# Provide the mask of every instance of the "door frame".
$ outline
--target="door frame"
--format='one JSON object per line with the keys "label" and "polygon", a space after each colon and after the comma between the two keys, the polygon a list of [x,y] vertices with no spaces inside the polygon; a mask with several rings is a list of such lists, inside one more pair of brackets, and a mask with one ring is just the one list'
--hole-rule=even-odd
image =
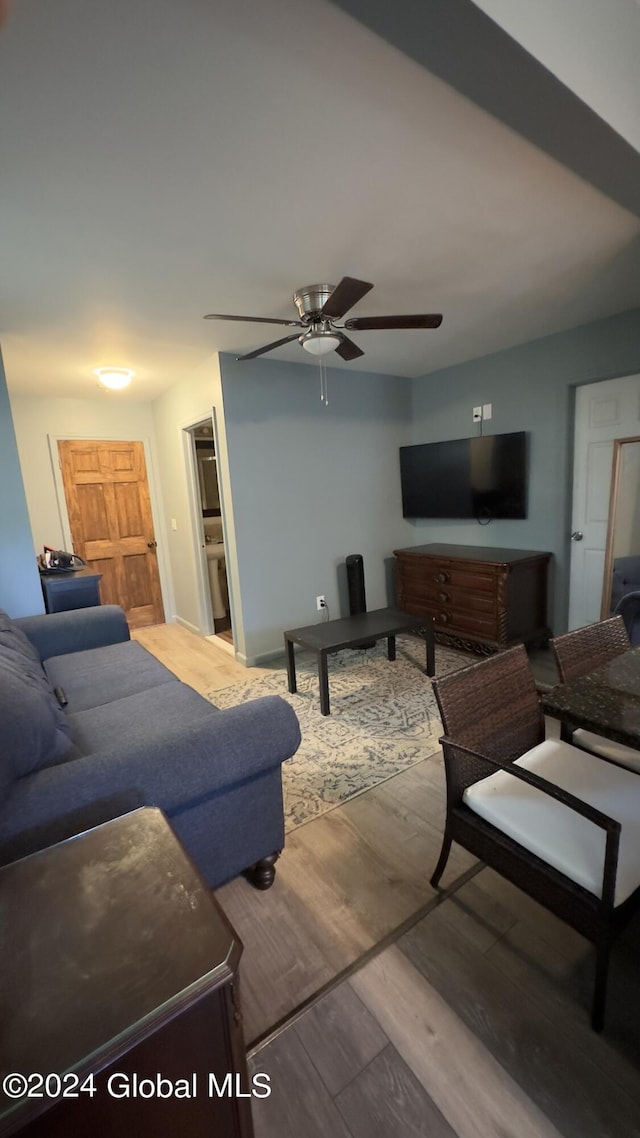
{"label": "door frame", "polygon": [[[640,371],[631,371],[604,377],[594,378],[586,382],[573,385],[572,432],[572,450],[570,511],[568,521],[569,533],[567,545],[568,550],[567,561],[568,582],[567,593],[567,627],[571,627],[570,615],[571,611],[571,576],[572,542],[571,534],[574,528],[574,519],[576,500],[575,467],[577,454],[580,449],[584,453],[585,444],[585,435],[579,427],[577,419],[577,396],[578,390],[587,387],[592,388],[612,383],[616,381],[640,377]],[[605,540],[605,555],[608,542],[608,532],[611,521],[611,482],[609,482],[608,493],[607,534]],[[618,439],[623,439],[628,433],[629,428],[627,424],[623,432],[611,440],[615,453],[615,444]],[[603,563],[603,576],[602,587],[604,593],[604,584],[607,565]],[[608,476],[611,480],[613,471]],[[600,610],[602,614],[602,600]]]}
{"label": "door frame", "polygon": [[[180,426],[187,484],[195,566],[198,614],[201,636],[215,635],[206,553],[204,546],[204,528],[201,513],[201,500],[198,480],[197,461],[193,431],[199,423],[211,419],[215,454],[219,457],[219,434],[215,407],[210,406],[199,415],[190,415],[189,420]],[[234,653],[236,655],[234,598],[229,569],[229,536],[226,518],[224,491],[218,466],[218,489],[220,501],[220,512],[227,569],[227,587]],[[230,647],[221,642],[221,646]]]}
{"label": "door frame", "polygon": [[58,434],[48,433],[47,440],[52,470],[60,524],[64,540],[64,547],[71,552],[72,546],[71,530],[61,469],[58,448],[58,441],[121,442],[140,442],[143,448],[154,531],[158,544],[156,551],[162,601],[166,622],[169,612],[173,614],[175,607],[167,554],[167,539],[163,513],[159,506],[161,500],[152,452],[151,441],[148,437],[140,438],[132,438],[130,432],[124,433],[111,431],[105,434],[68,432]]}

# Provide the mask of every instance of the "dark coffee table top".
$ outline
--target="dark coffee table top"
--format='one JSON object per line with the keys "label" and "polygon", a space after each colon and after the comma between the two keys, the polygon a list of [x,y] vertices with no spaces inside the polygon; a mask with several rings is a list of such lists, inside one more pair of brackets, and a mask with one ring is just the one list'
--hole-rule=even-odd
{"label": "dark coffee table top", "polygon": [[336,651],[350,646],[355,642],[368,639],[377,639],[403,632],[431,626],[430,618],[408,614],[392,608],[384,608],[347,617],[314,624],[283,632],[285,639],[317,651]]}

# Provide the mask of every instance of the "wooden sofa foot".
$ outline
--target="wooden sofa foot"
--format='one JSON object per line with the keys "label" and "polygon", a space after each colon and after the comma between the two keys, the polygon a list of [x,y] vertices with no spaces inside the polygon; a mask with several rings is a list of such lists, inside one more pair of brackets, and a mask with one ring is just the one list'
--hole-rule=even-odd
{"label": "wooden sofa foot", "polygon": [[274,881],[276,873],[275,864],[279,856],[279,852],[261,859],[256,863],[245,871],[245,875],[251,884],[256,888],[262,890],[266,890],[270,888]]}

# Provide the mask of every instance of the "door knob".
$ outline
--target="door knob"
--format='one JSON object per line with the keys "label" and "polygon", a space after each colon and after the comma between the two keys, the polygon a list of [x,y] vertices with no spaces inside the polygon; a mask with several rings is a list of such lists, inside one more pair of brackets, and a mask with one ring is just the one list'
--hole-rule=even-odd
{"label": "door knob", "polygon": [[571,533],[571,540],[577,542],[583,540],[584,535],[582,531],[577,530]]}
{"label": "door knob", "polygon": [[157,548],[157,541],[153,540],[154,541],[149,541],[147,542],[147,546],[149,549],[153,549]]}

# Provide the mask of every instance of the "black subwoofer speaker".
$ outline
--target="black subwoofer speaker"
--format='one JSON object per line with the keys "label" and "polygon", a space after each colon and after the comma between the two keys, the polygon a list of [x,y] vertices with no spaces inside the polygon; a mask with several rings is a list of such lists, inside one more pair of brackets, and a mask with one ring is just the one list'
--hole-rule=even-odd
{"label": "black subwoofer speaker", "polygon": [[[363,557],[358,554],[347,555],[345,560],[347,575],[348,594],[350,615],[355,615],[367,612],[363,561]],[[375,640],[368,640],[358,643],[357,648],[369,648],[375,645]]]}
{"label": "black subwoofer speaker", "polygon": [[357,554],[347,555],[346,560],[349,606],[350,615],[366,612],[366,600],[363,561],[362,555]]}

